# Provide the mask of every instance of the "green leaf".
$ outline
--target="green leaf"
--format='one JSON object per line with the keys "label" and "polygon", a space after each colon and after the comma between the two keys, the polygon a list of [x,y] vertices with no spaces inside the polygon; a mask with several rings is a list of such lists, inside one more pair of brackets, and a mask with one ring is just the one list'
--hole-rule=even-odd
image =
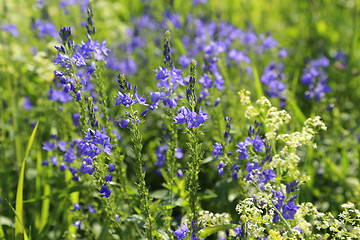
{"label": "green leaf", "polygon": [[216,226],[212,227],[208,227],[200,231],[200,238],[204,238],[205,239],[211,235],[220,231],[224,231],[235,228],[236,227],[240,227],[239,225],[235,224],[228,224],[224,225]]}
{"label": "green leaf", "polygon": [[20,240],[22,239],[22,235],[24,235],[24,239],[28,239],[26,232],[24,231],[23,220],[23,187],[24,181],[25,163],[31,147],[33,143],[37,129],[39,122],[40,121],[38,121],[29,139],[26,150],[25,154],[20,172],[17,189],[16,199],[15,216],[16,214],[15,223],[15,238]]}
{"label": "green leaf", "polygon": [[216,198],[217,196],[217,195],[213,190],[207,189],[206,188],[205,192],[200,193],[199,195],[199,199],[201,200],[205,199],[209,199]]}
{"label": "green leaf", "polygon": [[145,220],[143,216],[136,214],[134,214],[130,216],[124,219],[123,218],[123,222],[134,222],[141,226],[144,226],[145,224]]}
{"label": "green leaf", "polygon": [[102,240],[105,239],[105,238],[108,233],[109,228],[110,224],[110,222],[108,221],[106,221],[102,228],[102,230],[99,236],[98,240]]}

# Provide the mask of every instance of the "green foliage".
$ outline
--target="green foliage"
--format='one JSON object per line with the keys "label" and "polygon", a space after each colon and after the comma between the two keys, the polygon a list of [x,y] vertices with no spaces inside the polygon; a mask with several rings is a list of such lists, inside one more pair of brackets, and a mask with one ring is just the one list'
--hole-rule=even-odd
{"label": "green foliage", "polygon": [[[244,239],[255,239],[265,236],[269,239],[357,239],[359,235],[360,181],[360,117],[359,32],[360,2],[356,0],[316,1],[208,0],[206,4],[193,5],[198,1],[162,0],[93,1],[68,5],[69,0],[25,1],[14,0],[0,2],[1,29],[0,36],[0,239],[178,239],[174,234],[184,223],[189,229],[185,240],[193,236],[206,239],[237,239],[241,230]],[[72,27],[70,40],[77,44],[89,41],[97,41],[110,49],[106,58],[95,58],[100,52],[92,52],[92,60],[80,69],[75,61],[70,61],[70,67],[66,72],[73,87],[68,94],[73,100],[65,103],[49,100],[50,89],[62,92],[64,87],[53,73],[60,67],[53,62],[59,52],[53,47],[62,44],[57,32],[62,27]],[[301,80],[309,60],[324,56],[330,60],[326,72],[331,91],[318,101],[303,98],[308,89]],[[93,159],[94,174],[84,174],[79,170],[85,160],[74,146],[83,141],[88,129],[97,130],[110,137],[111,155],[102,151]],[[153,110],[141,114],[149,105],[114,106],[117,92],[128,83],[133,86],[124,90],[135,99],[134,86],[148,105],[152,104],[150,92],[167,92],[170,99],[177,99],[177,107],[164,106],[164,95]],[[262,78],[270,62],[284,63],[283,76],[285,103],[279,98],[266,98],[268,89]],[[262,163],[267,153],[254,150],[252,145],[247,146],[249,159],[239,158],[237,143],[245,141],[255,120],[263,124],[257,135],[271,146],[271,162]],[[286,193],[286,184],[298,179],[300,186],[293,204],[300,207],[293,219],[287,217],[282,208],[276,208],[275,190],[284,192],[284,204],[296,193]],[[198,127],[189,128],[174,121],[181,106],[187,106],[192,112],[205,111],[212,117]],[[259,41],[272,36],[279,45],[267,50],[244,45],[242,37],[231,38],[239,27],[243,33],[254,32]],[[276,174],[274,180],[258,186],[248,180],[247,163],[257,163]],[[154,70],[160,66],[171,70],[166,78],[169,88],[163,87]],[[40,33],[39,22],[54,24],[53,36]],[[173,66],[181,71],[180,77],[189,83],[182,86],[173,79]],[[235,61],[229,58],[231,48],[238,50],[235,57],[245,54],[249,61]],[[64,54],[74,57],[76,50],[64,41]],[[105,183],[111,191],[111,197],[101,197],[100,190]],[[219,80],[210,63],[215,64],[225,89],[215,87]],[[64,154],[73,151],[76,160],[71,163],[64,162]],[[206,89],[200,81],[206,73],[213,87]],[[16,24],[18,36],[5,29],[4,24]],[[216,157],[213,153],[215,142],[222,145],[222,154]],[[56,145],[53,151],[43,150],[44,143],[50,141]],[[126,118],[130,121],[128,129],[120,129],[119,122]],[[286,49],[289,55],[282,59],[277,56],[280,49]],[[339,50],[346,54],[346,60],[334,58]],[[189,64],[183,68],[178,62],[185,55]],[[94,73],[87,79],[88,66],[94,67]],[[67,143],[64,151],[57,146],[61,140]],[[221,178],[218,166],[221,161],[225,165]],[[117,165],[113,173],[107,169],[110,163]],[[75,113],[79,114],[79,125],[74,124]],[[209,48],[223,46],[216,54]],[[191,48],[199,41],[204,42],[200,48]],[[225,117],[231,118],[231,128],[226,125]],[[81,210],[72,210],[75,204],[81,204]],[[109,183],[104,180],[110,173],[113,178]],[[65,164],[68,168],[60,172],[60,164]],[[228,31],[228,39],[223,39],[224,29]],[[157,151],[159,146],[166,146],[166,151]],[[68,170],[70,166],[77,170],[76,174]],[[272,221],[277,214],[281,219],[277,222]],[[91,213],[88,203],[97,211]],[[79,90],[82,96],[75,103]],[[165,162],[160,168],[161,156]],[[223,137],[228,130],[229,138]],[[73,225],[80,220],[80,226]]]}

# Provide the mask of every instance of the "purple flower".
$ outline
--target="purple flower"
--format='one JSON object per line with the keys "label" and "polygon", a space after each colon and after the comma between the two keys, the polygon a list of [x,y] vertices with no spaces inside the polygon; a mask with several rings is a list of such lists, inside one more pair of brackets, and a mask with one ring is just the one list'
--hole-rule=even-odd
{"label": "purple flower", "polygon": [[[285,195],[280,191],[278,191],[272,190],[273,197],[275,201],[273,201],[274,204],[276,208],[280,211],[284,203],[285,197]],[[280,218],[276,211],[275,214],[273,218],[273,222],[275,223],[279,221],[280,219]]]}
{"label": "purple flower", "polygon": [[182,68],[184,68],[188,67],[188,66],[190,63],[191,59],[184,55],[182,55],[179,59],[178,64],[179,62],[179,66],[180,64]]}
{"label": "purple flower", "polygon": [[277,97],[283,100],[285,99],[285,95],[284,90],[286,89],[286,85],[287,84],[283,83],[284,77],[283,71],[284,65],[285,64],[276,64],[275,62],[271,62],[264,70],[263,74],[260,79],[261,83],[266,86],[267,86],[267,88],[265,92],[269,97]]}
{"label": "purple flower", "polygon": [[238,171],[235,170],[232,175],[232,180],[238,180]]}
{"label": "purple flower", "polygon": [[54,37],[58,36],[58,32],[55,26],[52,22],[42,22],[41,19],[36,19],[35,21],[35,25],[39,33],[40,38],[44,38],[45,36],[46,35],[50,35],[48,36]]}
{"label": "purple flower", "polygon": [[235,151],[239,153],[239,159],[248,159],[248,157],[247,146],[250,145],[245,142],[239,142],[239,144],[235,145],[239,148],[235,149],[237,150]]}
{"label": "purple flower", "polygon": [[55,143],[53,142],[44,142],[43,145],[42,149],[48,151],[54,151],[55,147]]}
{"label": "purple flower", "polygon": [[325,96],[326,93],[332,90],[327,84],[327,80],[328,78],[326,73],[326,69],[329,65],[329,60],[325,57],[321,57],[317,59],[314,59],[308,63],[306,67],[303,70],[303,74],[301,78],[302,84],[307,85],[308,85],[308,89],[305,93],[305,97],[308,99],[311,98],[315,98],[316,101],[320,101],[321,98]]}
{"label": "purple flower", "polygon": [[115,165],[111,163],[111,164],[108,165],[108,172],[110,172],[110,173],[115,171],[115,169],[116,165]]}
{"label": "purple flower", "polygon": [[88,209],[90,213],[96,213],[96,211],[89,203],[88,205]]}
{"label": "purple flower", "polygon": [[23,104],[23,108],[26,110],[30,110],[34,107],[33,106],[29,98],[27,97],[25,97],[24,100]]}
{"label": "purple flower", "polygon": [[58,141],[57,145],[59,149],[63,152],[67,151],[66,150],[66,146],[68,144],[64,141]]}
{"label": "purple flower", "polygon": [[185,223],[183,223],[183,225],[177,229],[174,233],[177,238],[178,236],[178,240],[182,240],[183,239],[187,236],[189,229]]}
{"label": "purple flower", "polygon": [[109,198],[111,193],[111,191],[107,185],[105,184],[107,183],[103,184],[100,190],[101,196],[102,197],[104,197]]}
{"label": "purple flower", "polygon": [[126,107],[130,107],[128,106],[133,105],[137,103],[137,102],[134,98],[133,100],[133,96],[129,94],[129,95],[125,93],[123,93],[119,91],[118,91],[117,95],[117,99],[115,105],[116,106],[120,104],[124,105]]}
{"label": "purple flower", "polygon": [[281,59],[286,57],[288,53],[287,54],[287,50],[283,49],[282,48],[279,52],[278,57]]}
{"label": "purple flower", "polygon": [[90,157],[85,157],[83,162],[81,166],[80,167],[80,172],[84,174],[87,174],[92,175],[94,172],[94,166],[92,166],[93,161],[92,160]]}
{"label": "purple flower", "polygon": [[80,230],[81,225],[81,221],[79,220],[76,221],[72,224],[79,229],[77,230]]}
{"label": "purple flower", "polygon": [[175,123],[183,124],[183,123],[187,122],[188,117],[191,113],[191,111],[187,108],[183,106],[179,108],[178,112],[179,112],[177,116],[175,116],[174,121],[175,119]]}
{"label": "purple flower", "polygon": [[282,214],[285,219],[294,219],[294,216],[296,213],[300,208],[298,205],[297,207],[293,201],[293,199],[297,197],[297,195],[296,195],[292,197],[287,204],[283,206],[282,211],[283,212]]}
{"label": "purple flower", "polygon": [[67,165],[63,163],[60,165],[60,171],[63,171],[67,169]]}
{"label": "purple flower", "polygon": [[223,175],[224,171],[225,163],[224,165],[223,161],[220,161],[220,162],[217,167],[219,176],[220,177]]}
{"label": "purple flower", "polygon": [[106,174],[105,178],[105,182],[111,182],[113,177],[113,175],[107,174]]}
{"label": "purple flower", "polygon": [[267,50],[271,48],[277,47],[278,46],[278,42],[273,38],[270,36],[269,36],[265,38],[264,37],[262,45],[265,50]]}
{"label": "purple flower", "polygon": [[51,156],[50,159],[50,161],[54,167],[57,163],[57,158],[55,156]]}
{"label": "purple flower", "polygon": [[175,88],[177,84],[184,86],[185,86],[186,83],[183,78],[181,74],[181,70],[177,69],[174,67],[172,67],[171,71],[164,67],[159,67],[159,70],[155,69],[154,72],[156,73],[155,78],[156,76],[157,85],[158,87],[162,87],[166,89],[168,89],[170,88],[169,81],[173,86],[173,88]]}
{"label": "purple flower", "polygon": [[79,212],[81,209],[81,205],[79,203],[75,203],[74,206],[74,208],[70,211],[74,212],[78,210]]}
{"label": "purple flower", "polygon": [[199,79],[199,83],[203,85],[203,88],[209,89],[210,88],[213,86],[213,80],[209,77],[207,73],[204,73],[202,77]]}
{"label": "purple flower", "polygon": [[258,135],[254,138],[254,139],[252,143],[255,151],[258,152],[263,152],[264,150],[265,145],[263,141],[262,141]]}
{"label": "purple flower", "polygon": [[3,30],[1,31],[8,32],[15,37],[18,37],[19,35],[19,33],[15,24],[10,24],[2,23],[1,29]]}
{"label": "purple flower", "polygon": [[179,178],[183,178],[183,171],[180,169],[177,170],[177,175]]}
{"label": "purple flower", "polygon": [[228,52],[228,58],[234,61],[239,63],[241,62],[245,62],[246,64],[250,64],[251,62],[251,61],[248,56],[244,52],[236,50],[237,49],[233,49]]}
{"label": "purple flower", "polygon": [[214,150],[213,151],[213,156],[217,156],[216,157],[217,160],[218,158],[222,153],[222,147],[221,143],[215,142],[215,144],[213,146]]}
{"label": "purple flower", "polygon": [[257,41],[257,37],[256,34],[250,31],[250,32],[245,33],[242,38],[242,41],[244,45],[254,46],[255,45]]}
{"label": "purple flower", "polygon": [[120,123],[119,124],[121,128],[127,128],[130,121],[127,119],[122,119]]}
{"label": "purple flower", "polygon": [[262,168],[258,163],[254,162],[247,162],[247,165],[246,170],[248,173],[246,177],[247,180],[250,181],[255,181],[259,180],[260,175],[261,177],[261,172]]}
{"label": "purple flower", "polygon": [[64,27],[63,26],[60,30],[59,34],[61,38],[64,43],[70,39],[71,33],[71,28],[69,27],[70,28]]}
{"label": "purple flower", "polygon": [[[49,100],[58,101],[56,102],[66,103],[73,100],[72,96],[69,94],[63,91],[60,91],[50,88],[48,95]],[[71,88],[71,85],[70,86]]]}
{"label": "purple flower", "polygon": [[215,78],[215,87],[219,90],[221,90],[225,88],[224,86],[224,82],[226,81],[224,81],[222,76],[216,71],[214,74]]}
{"label": "purple flower", "polygon": [[276,175],[271,169],[267,170],[264,170],[262,174],[263,176],[263,178],[259,181],[265,184],[269,181],[275,182],[274,177],[275,179]]}
{"label": "purple flower", "polygon": [[134,89],[135,94],[137,101],[140,105],[148,106],[148,104],[146,104],[146,98],[140,97],[137,91],[137,86],[135,86]]}
{"label": "purple flower", "polygon": [[184,155],[182,152],[181,148],[179,147],[177,147],[176,151],[175,156],[177,159],[181,159]]}
{"label": "purple flower", "polygon": [[81,91],[78,91],[76,94],[76,102],[79,102],[81,99]]}
{"label": "purple flower", "polygon": [[64,161],[68,163],[72,163],[76,158],[76,157],[71,151],[67,151],[63,156],[64,156]]}
{"label": "purple flower", "polygon": [[297,190],[299,190],[299,181],[297,180],[292,181],[289,185],[288,183],[286,186],[286,189],[287,193],[293,192]]}

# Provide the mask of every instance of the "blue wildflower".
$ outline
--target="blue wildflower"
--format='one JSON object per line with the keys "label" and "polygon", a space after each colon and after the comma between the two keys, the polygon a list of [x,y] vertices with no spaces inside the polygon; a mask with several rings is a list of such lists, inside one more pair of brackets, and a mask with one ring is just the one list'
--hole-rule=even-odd
{"label": "blue wildflower", "polygon": [[220,177],[223,175],[224,171],[224,169],[225,165],[223,161],[220,161],[220,162],[217,167],[219,176]]}
{"label": "blue wildflower", "polygon": [[180,227],[179,228],[179,229],[174,232],[175,236],[178,237],[178,240],[182,240],[183,239],[187,236],[189,229],[185,223],[182,223],[184,224]]}
{"label": "blue wildflower", "polygon": [[240,154],[239,157],[239,159],[248,159],[248,157],[247,146],[251,144],[251,140],[250,143],[248,138],[244,141],[246,142],[239,142],[239,144],[235,145],[238,147],[236,151],[237,152]]}
{"label": "blue wildflower", "polygon": [[115,169],[116,165],[115,165],[111,163],[111,164],[108,165],[108,172],[110,172],[110,173],[115,171]]}
{"label": "blue wildflower", "polygon": [[90,205],[92,204],[88,204],[88,209],[90,213],[96,213],[96,210]]}
{"label": "blue wildflower", "polygon": [[204,73],[202,77],[199,79],[199,83],[203,85],[203,88],[207,88],[208,89],[212,87],[213,85],[213,80],[209,77],[207,73]]}
{"label": "blue wildflower", "polygon": [[218,158],[222,153],[222,147],[221,143],[215,142],[215,144],[213,146],[214,150],[213,151],[213,156],[217,156],[216,157],[217,160]]}
{"label": "blue wildflower", "polygon": [[262,141],[258,135],[253,139],[252,145],[253,143],[254,150],[257,152],[263,152],[264,150],[265,145],[263,141]]}
{"label": "blue wildflower", "polygon": [[297,197],[297,195],[296,195],[292,197],[287,204],[283,206],[282,210],[282,214],[285,219],[294,219],[294,216],[296,213],[300,208],[298,205],[297,207],[293,201],[293,199]]}
{"label": "blue wildflower", "polygon": [[119,124],[121,128],[127,128],[130,121],[131,120],[126,119],[122,119]]}
{"label": "blue wildflower", "polygon": [[326,93],[332,90],[327,84],[327,80],[328,78],[326,73],[326,69],[329,65],[330,64],[329,60],[325,57],[320,57],[320,58],[310,61],[307,65],[303,70],[303,74],[301,78],[302,84],[307,85],[308,85],[308,89],[305,93],[305,97],[308,99],[313,98],[317,101],[318,101],[323,97],[324,97]]}
{"label": "blue wildflower", "polygon": [[183,171],[180,169],[177,170],[177,175],[179,178],[183,178]]}
{"label": "blue wildflower", "polygon": [[103,184],[100,190],[101,196],[102,197],[104,197],[109,198],[111,193],[111,191],[107,185],[105,184],[107,183]]}
{"label": "blue wildflower", "polygon": [[50,159],[50,161],[54,167],[57,163],[57,158],[55,156],[51,156]]}
{"label": "blue wildflower", "polygon": [[297,190],[299,190],[299,180],[296,180],[292,181],[289,185],[289,182],[286,186],[286,189],[287,193],[293,192]]}
{"label": "blue wildflower", "polygon": [[71,210],[69,211],[75,212],[76,211],[80,211],[81,209],[81,205],[79,203],[75,203],[74,206],[75,207]]}
{"label": "blue wildflower", "polygon": [[113,177],[113,175],[107,174],[106,174],[105,178],[105,182],[111,182]]}
{"label": "blue wildflower", "polygon": [[94,166],[92,164],[93,162],[91,158],[89,157],[85,157],[83,162],[79,169],[81,173],[86,174],[92,175],[94,172]]}
{"label": "blue wildflower", "polygon": [[43,145],[42,149],[48,151],[54,151],[55,149],[55,143],[53,142],[44,142]]}
{"label": "blue wildflower", "polygon": [[15,24],[10,24],[2,23],[1,27],[2,31],[7,32],[8,32],[15,37],[18,37],[19,35],[19,33]]}
{"label": "blue wildflower", "polygon": [[67,169],[67,165],[63,163],[60,165],[60,171],[63,171]]}

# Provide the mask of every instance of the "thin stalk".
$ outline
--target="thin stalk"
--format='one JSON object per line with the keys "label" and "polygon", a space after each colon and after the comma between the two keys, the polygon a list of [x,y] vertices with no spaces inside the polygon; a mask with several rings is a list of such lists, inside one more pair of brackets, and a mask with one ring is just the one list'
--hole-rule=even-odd
{"label": "thin stalk", "polygon": [[257,189],[266,199],[272,206],[275,210],[279,216],[280,218],[285,224],[288,230],[289,230],[290,236],[293,236],[294,235],[292,231],[291,227],[284,217],[282,215],[278,209],[277,209],[273,203],[268,197],[268,196],[264,194],[258,186],[253,182],[252,182],[253,184]]}
{"label": "thin stalk", "polygon": [[[136,161],[135,172],[138,181],[137,184],[138,192],[140,196],[140,203],[142,211],[145,216],[148,226],[146,229],[146,234],[149,240],[153,239],[153,219],[150,212],[150,204],[148,196],[148,190],[146,186],[145,177],[145,173],[142,168],[143,164],[142,155],[141,153],[143,145],[142,144],[142,136],[140,133],[139,128],[136,123],[136,121],[134,118],[134,123],[130,130],[131,134],[131,139],[133,147],[133,153],[134,151]],[[130,110],[131,109],[132,116],[136,116],[135,115],[134,111],[131,104]]]}

